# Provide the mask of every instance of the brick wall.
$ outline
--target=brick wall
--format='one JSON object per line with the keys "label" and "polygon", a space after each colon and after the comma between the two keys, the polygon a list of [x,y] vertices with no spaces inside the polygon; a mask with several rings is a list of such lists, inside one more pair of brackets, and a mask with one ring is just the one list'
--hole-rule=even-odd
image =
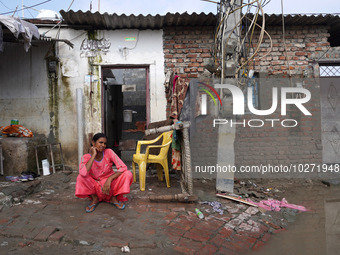
{"label": "brick wall", "polygon": [[[214,44],[214,27],[206,27],[169,27],[164,29],[164,46],[165,70],[171,69],[181,77],[189,80],[195,78],[201,78],[206,71],[204,69],[204,64],[212,59],[210,52]],[[192,153],[192,161],[194,173],[194,177],[198,177],[195,173],[195,167],[200,166],[215,165],[217,160],[217,141],[218,137],[217,130],[212,127],[212,117],[208,115],[196,118],[196,131],[191,138],[190,144]],[[209,174],[205,175],[200,172],[199,177],[212,178]],[[167,116],[169,116],[169,104],[167,110]]]}
{"label": "brick wall", "polygon": [[[303,71],[307,69],[311,61],[317,60],[323,56],[327,51],[329,49],[330,45],[327,39],[330,35],[327,31],[328,27],[310,26],[297,26],[293,27],[289,27],[285,29],[285,39],[287,51],[286,53],[283,38],[281,27],[268,27],[266,28],[272,39],[272,50],[267,56],[263,57],[267,52],[270,47],[270,42],[269,38],[265,36],[260,50],[254,60],[251,64],[252,68],[259,72],[266,72],[270,75],[302,75]],[[255,38],[252,47],[257,42],[258,34],[255,34]]]}
{"label": "brick wall", "polygon": [[[305,88],[311,92],[311,98],[309,102],[304,104],[307,110],[311,112],[312,116],[306,116],[296,107],[288,104],[287,113],[284,117],[281,114],[280,100],[279,99],[277,110],[273,114],[266,116],[260,116],[252,114],[247,114],[241,117],[237,121],[239,122],[245,118],[245,127],[238,125],[236,129],[235,150],[235,163],[236,167],[245,166],[276,165],[288,166],[291,164],[299,164],[322,163],[321,124],[321,116],[319,90],[318,82],[313,79],[304,79]],[[272,78],[260,79],[261,86],[260,101],[262,109],[269,109],[272,103],[272,87],[277,87],[279,92],[278,96],[280,97],[280,87],[290,87],[290,81],[286,78]],[[261,120],[265,123],[262,128],[251,127],[247,125],[248,121],[251,120]],[[277,177],[296,177],[301,174],[292,172],[291,174],[284,174]],[[298,123],[296,127],[283,127],[286,126],[294,126],[294,121],[287,121],[292,118]],[[236,176],[248,176],[258,177],[258,174],[245,174]],[[260,125],[260,121],[255,121],[249,125]],[[299,94],[292,94],[293,98],[299,98]],[[267,174],[262,177],[272,177],[275,175]],[[274,122],[265,120],[274,119]],[[294,81],[301,81],[301,79],[295,79]],[[313,177],[310,173],[308,177]]]}
{"label": "brick wall", "polygon": [[[305,106],[312,114],[312,117],[305,116],[300,110],[295,107],[288,108],[287,112],[287,116],[281,116],[279,109],[275,113],[270,116],[266,116],[267,119],[295,119],[299,123],[297,127],[291,128],[284,128],[279,124],[274,129],[268,124],[261,128],[239,127],[236,132],[235,149],[235,163],[237,166],[244,165],[258,165],[263,164],[284,165],[304,163],[322,163],[320,90],[318,80],[310,78],[318,74],[318,65],[314,63],[326,53],[329,48],[327,28],[323,27],[310,26],[308,27],[290,27],[286,29],[286,53],[282,37],[282,30],[278,27],[268,27],[267,31],[271,35],[273,44],[272,52],[263,58],[270,46],[269,38],[265,39],[258,56],[254,59],[252,68],[263,74],[267,79],[260,79],[259,89],[260,91],[260,109],[269,109],[272,102],[272,87],[286,87],[295,86],[295,82],[304,82],[304,87],[311,92],[312,98]],[[245,116],[245,120],[254,119],[262,119],[257,116],[250,114]],[[290,176],[297,176],[293,174]]]}
{"label": "brick wall", "polygon": [[[273,128],[266,126],[260,129],[238,127],[236,131],[235,148],[235,162],[236,166],[245,165],[269,164],[312,163],[322,163],[322,157],[320,109],[320,88],[317,80],[306,78],[318,76],[318,65],[316,61],[326,57],[338,58],[339,50],[333,50],[327,41],[329,34],[326,27],[314,26],[297,26],[295,27],[286,27],[286,40],[287,54],[284,46],[281,27],[267,27],[266,29],[273,39],[272,52],[263,58],[270,46],[270,40],[265,36],[258,55],[251,64],[252,68],[261,73],[261,77],[272,77],[268,82],[260,82],[260,109],[268,109],[271,104],[271,87],[290,86],[289,76],[295,79],[301,79],[306,75],[304,82],[306,88],[311,91],[312,97],[306,108],[312,112],[312,117],[306,117],[297,109],[288,109],[287,116],[281,116],[279,111],[266,118],[289,119],[296,119],[299,123],[298,127],[292,128]],[[204,62],[212,59],[209,52],[213,46],[214,27],[199,27],[195,28],[185,27],[165,28],[164,33],[164,44],[165,68],[174,70],[183,78],[203,78]],[[216,130],[211,127],[211,120],[206,117],[205,121],[201,122],[201,133],[197,133],[197,137],[191,141],[192,151],[197,152],[193,158],[193,165],[211,165],[216,164],[216,158],[208,158],[206,154],[215,155],[218,141]],[[251,119],[265,119],[258,116],[248,114],[243,117],[247,121]],[[213,139],[209,140],[200,139],[208,134],[207,128],[211,128],[211,132]],[[279,78],[281,86],[273,80]],[[253,44],[257,39],[259,34],[255,34]]]}
{"label": "brick wall", "polygon": [[198,78],[204,71],[204,64],[205,60],[210,60],[211,56],[210,52],[214,43],[214,27],[170,27],[164,28],[164,47],[165,69],[171,69],[178,73],[178,75],[184,78]]}

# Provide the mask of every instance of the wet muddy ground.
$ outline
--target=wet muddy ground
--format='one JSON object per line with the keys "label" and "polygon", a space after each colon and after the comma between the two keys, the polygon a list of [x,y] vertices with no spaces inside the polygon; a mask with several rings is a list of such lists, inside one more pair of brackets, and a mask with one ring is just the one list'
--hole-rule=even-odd
{"label": "wet muddy ground", "polygon": [[286,231],[281,232],[280,235],[274,235],[264,248],[256,254],[270,255],[275,254],[281,255],[288,254],[298,254],[321,255],[326,254],[331,255],[340,254],[340,186],[328,186],[324,184],[319,180],[313,180],[295,179],[293,180],[282,180],[278,181],[274,180],[266,181],[269,186],[282,185],[284,192],[281,194],[291,203],[301,204],[307,207],[310,211],[297,214],[295,218],[288,225]]}
{"label": "wet muddy ground", "polygon": [[[194,192],[199,198],[199,202],[220,202],[224,211],[222,215],[214,211],[210,205],[198,203],[190,204],[172,202],[164,203],[153,203],[148,200],[149,195],[162,194],[174,194],[181,193],[178,176],[171,174],[171,188],[167,189],[164,182],[159,182],[156,176],[150,174],[147,178],[145,192],[140,192],[138,182],[132,185],[126,210],[120,211],[105,203],[101,203],[92,214],[87,214],[83,211],[88,203],[87,199],[75,199],[74,194],[76,171],[69,175],[59,172],[53,175],[42,177],[34,182],[10,184],[2,181],[0,191],[11,191],[15,199],[12,198],[13,207],[2,206],[0,214],[0,254],[122,254],[121,248],[126,245],[130,247],[130,254],[292,254],[339,254],[340,226],[340,186],[326,186],[319,180],[291,179],[267,179],[237,180],[235,184],[235,192],[248,194],[250,199],[257,200],[271,198],[280,200],[285,197],[289,203],[305,206],[310,211],[300,212],[283,209],[279,212],[268,212],[252,211],[249,206],[215,196],[215,180],[198,179],[194,181]],[[194,211],[198,206],[205,215],[204,220],[199,220]]]}

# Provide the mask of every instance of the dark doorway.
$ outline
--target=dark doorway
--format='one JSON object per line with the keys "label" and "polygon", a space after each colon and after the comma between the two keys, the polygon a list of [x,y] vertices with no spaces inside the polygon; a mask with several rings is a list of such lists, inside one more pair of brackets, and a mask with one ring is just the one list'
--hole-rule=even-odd
{"label": "dark doorway", "polygon": [[147,74],[148,69],[145,67],[105,67],[102,72],[103,82],[103,103],[104,131],[108,138],[108,142],[107,146],[115,151],[124,161],[131,161],[132,155],[135,150],[137,140],[141,140],[144,136],[144,132],[147,120],[147,93],[148,83]]}

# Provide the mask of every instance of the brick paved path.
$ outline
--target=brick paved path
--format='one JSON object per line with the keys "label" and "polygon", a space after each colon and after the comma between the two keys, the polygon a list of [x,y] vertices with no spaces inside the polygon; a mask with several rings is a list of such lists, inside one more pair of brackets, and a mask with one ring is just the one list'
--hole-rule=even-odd
{"label": "brick paved path", "polygon": [[[273,236],[280,236],[282,231],[286,232],[287,221],[283,219],[281,214],[276,212],[267,212],[263,214],[255,208],[227,200],[215,198],[212,187],[210,193],[205,191],[205,197],[221,202],[224,211],[222,215],[214,212],[211,206],[206,204],[162,203],[153,203],[148,200],[148,194],[157,192],[166,189],[156,181],[154,185],[150,179],[148,186],[153,191],[139,192],[137,184],[133,184],[126,210],[121,211],[106,203],[99,204],[95,211],[89,215],[83,211],[89,201],[74,198],[74,174],[72,174],[71,181],[64,188],[45,189],[28,197],[24,201],[9,208],[3,206],[0,216],[0,254],[59,254],[63,252],[69,254],[112,254],[119,253],[122,246],[128,245],[132,254],[243,254],[263,249],[271,240]],[[197,207],[204,213],[205,218],[201,221],[193,211]],[[178,187],[174,187],[166,192],[179,192]],[[313,205],[312,201],[304,201],[306,206],[309,202]],[[303,214],[310,215],[309,211]],[[41,182],[48,181],[47,178]]]}

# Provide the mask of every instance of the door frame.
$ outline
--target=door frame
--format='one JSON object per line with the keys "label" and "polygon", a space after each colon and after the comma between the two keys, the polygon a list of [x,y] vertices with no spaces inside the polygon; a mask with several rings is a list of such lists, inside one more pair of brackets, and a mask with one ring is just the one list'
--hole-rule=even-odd
{"label": "door frame", "polygon": [[101,94],[101,122],[102,132],[105,132],[106,119],[105,116],[104,107],[105,109],[104,100],[104,92],[105,94],[103,83],[103,69],[145,69],[146,81],[146,122],[148,126],[150,119],[150,81],[149,77],[150,71],[150,65],[144,64],[138,64],[134,65],[128,64],[127,65],[121,64],[116,64],[114,65],[101,65]]}

